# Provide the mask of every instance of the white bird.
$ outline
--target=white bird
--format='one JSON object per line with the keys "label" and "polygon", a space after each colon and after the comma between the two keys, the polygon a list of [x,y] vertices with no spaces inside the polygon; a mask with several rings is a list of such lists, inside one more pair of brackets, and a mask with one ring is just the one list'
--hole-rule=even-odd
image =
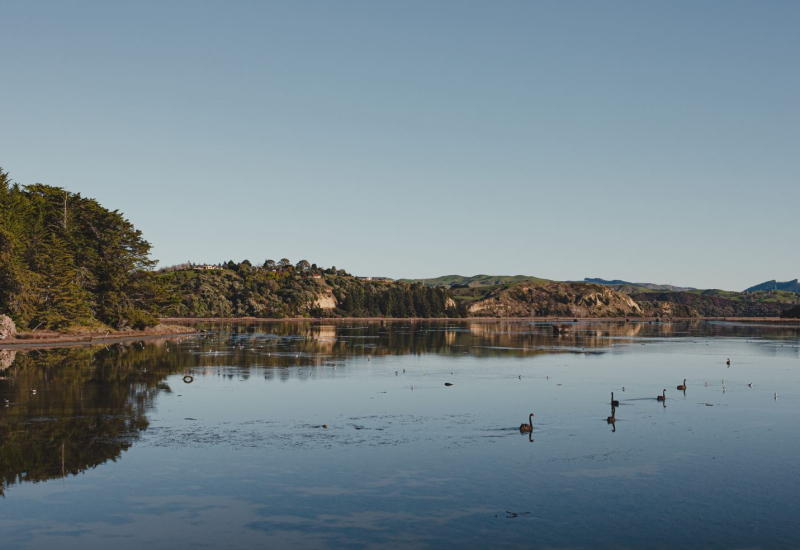
{"label": "white bird", "polygon": [[723,393],[725,393],[727,389],[724,385],[723,388]]}
{"label": "white bird", "polygon": [[752,388],[753,387],[753,383],[749,383],[748,386]]}
{"label": "white bird", "polygon": [[774,396],[775,399],[779,398],[778,397],[778,393],[775,393]]}

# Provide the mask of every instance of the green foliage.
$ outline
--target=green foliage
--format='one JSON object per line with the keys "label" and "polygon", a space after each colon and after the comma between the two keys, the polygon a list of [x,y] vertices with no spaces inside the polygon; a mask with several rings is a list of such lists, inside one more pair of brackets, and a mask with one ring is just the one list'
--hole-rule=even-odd
{"label": "green foliage", "polygon": [[[285,259],[276,264],[268,261],[261,267],[253,267],[247,261],[240,264],[228,263],[228,270],[166,270],[161,276],[173,295],[181,297],[179,301],[164,309],[164,315],[178,317],[241,317],[248,316],[266,318],[307,317],[457,317],[464,313],[456,307],[449,289],[413,284],[363,281],[334,268],[325,271],[302,260],[295,266]],[[337,307],[322,308],[319,299],[333,296]]]}
{"label": "green foliage", "polygon": [[56,187],[39,184],[24,186],[13,184],[6,173],[0,170],[0,311],[9,313],[19,327],[61,329],[71,325],[92,323],[98,321],[119,329],[134,325],[141,328],[156,324],[158,311],[172,300],[152,270],[155,262],[149,258],[150,245],[121,213],[105,209],[95,201]]}

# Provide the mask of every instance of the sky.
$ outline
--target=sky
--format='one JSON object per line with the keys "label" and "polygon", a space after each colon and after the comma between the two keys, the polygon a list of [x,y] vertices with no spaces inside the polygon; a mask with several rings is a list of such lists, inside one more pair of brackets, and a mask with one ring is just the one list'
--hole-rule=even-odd
{"label": "sky", "polygon": [[527,274],[561,281],[594,277],[737,290],[768,280],[800,278],[800,64],[800,2],[677,1],[673,2],[398,1],[60,2],[1,0],[0,165],[15,182],[59,185],[121,211],[143,232],[160,264],[280,259],[338,266],[358,275],[423,278],[449,274]]}

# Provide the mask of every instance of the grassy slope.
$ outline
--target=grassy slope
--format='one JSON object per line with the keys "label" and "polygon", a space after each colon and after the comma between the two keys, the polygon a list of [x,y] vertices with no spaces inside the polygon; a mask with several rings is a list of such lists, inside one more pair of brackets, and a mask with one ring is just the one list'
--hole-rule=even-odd
{"label": "grassy slope", "polygon": [[417,282],[423,282],[429,285],[443,285],[447,286],[455,284],[461,285],[480,286],[490,286],[530,281],[533,282],[549,282],[548,280],[531,276],[521,275],[516,275],[512,276],[506,275],[495,275],[479,274],[472,276],[448,275],[426,279],[401,279],[401,281],[410,283]]}

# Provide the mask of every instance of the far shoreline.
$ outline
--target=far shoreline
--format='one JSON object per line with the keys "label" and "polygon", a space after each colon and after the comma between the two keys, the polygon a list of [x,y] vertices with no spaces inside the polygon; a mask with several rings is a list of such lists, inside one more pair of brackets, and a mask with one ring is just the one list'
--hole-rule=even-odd
{"label": "far shoreline", "polygon": [[281,318],[235,317],[200,317],[196,318],[161,318],[161,327],[147,331],[118,333],[105,335],[101,334],[79,335],[65,334],[51,338],[33,339],[24,337],[31,333],[23,333],[23,337],[0,341],[0,350],[8,349],[19,350],[103,345],[153,340],[182,338],[201,335],[205,333],[179,324],[220,323],[309,322],[314,324],[352,322],[379,322],[392,323],[401,322],[464,321],[486,323],[505,321],[523,321],[553,323],[580,323],[584,322],[669,324],[675,322],[698,321],[707,321],[761,324],[778,324],[786,326],[800,326],[800,319],[793,319],[758,317],[699,317],[662,319],[651,317],[632,317],[628,318],[610,317],[597,318],[589,317],[512,317],[418,318],[347,317],[335,318],[307,318],[303,317]]}
{"label": "far shoreline", "polygon": [[394,322],[457,321],[484,322],[513,321],[552,322],[567,323],[599,321],[605,322],[634,323],[641,322],[665,324],[678,321],[716,321],[750,323],[761,323],[800,324],[800,319],[791,319],[776,317],[673,317],[668,319],[652,317],[535,317],[398,317],[394,318],[378,317],[331,317],[327,318],[313,317],[292,317],[280,318],[246,317],[171,317],[159,319],[163,324],[184,323],[243,322],[311,322],[316,323],[349,321]]}

